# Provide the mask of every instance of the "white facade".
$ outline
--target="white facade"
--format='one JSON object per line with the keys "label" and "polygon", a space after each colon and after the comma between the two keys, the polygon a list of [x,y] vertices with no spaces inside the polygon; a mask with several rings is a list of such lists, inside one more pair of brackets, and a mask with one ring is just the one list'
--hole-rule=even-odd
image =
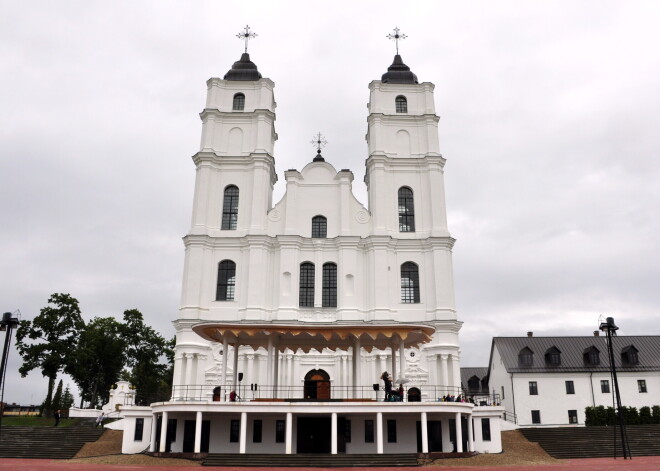
{"label": "white facade", "polygon": [[[461,394],[459,334],[461,323],[456,316],[451,256],[454,242],[447,229],[444,189],[444,158],[440,155],[432,84],[418,81],[397,55],[393,67],[406,73],[370,83],[366,171],[369,207],[363,206],[352,193],[353,175],[349,170],[338,171],[319,155],[300,170],[285,171],[286,194],[273,205],[275,122],[274,82],[260,76],[246,53],[224,79],[209,79],[200,149],[192,158],[197,170],[191,229],[184,239],[186,249],[180,313],[175,323],[176,343],[172,400],[127,412],[123,452],[132,453],[148,444],[150,451],[250,453],[375,453],[475,451],[501,452],[499,406],[476,407],[467,402],[439,402],[440,396]],[[396,380],[405,379],[404,402],[384,402],[380,376],[385,370]],[[237,392],[242,402],[230,402],[230,391]]]}
{"label": "white facade", "polygon": [[[564,339],[566,344],[573,344],[574,353],[562,347],[562,364],[555,369],[547,368],[526,372],[518,366],[517,350],[511,349],[494,339],[489,368],[489,388],[501,396],[501,403],[510,420],[514,420],[520,426],[555,426],[574,425],[583,426],[585,422],[585,408],[596,406],[612,407],[614,386],[609,372],[609,365],[602,337],[575,337]],[[616,337],[619,347],[614,349],[617,360],[617,373],[620,393],[623,406],[640,408],[646,406],[651,407],[660,403],[660,365],[655,363],[654,358],[660,346],[660,337]],[[560,338],[537,337],[515,339],[518,347],[523,344],[529,345],[536,355],[542,356],[547,346],[559,344]],[[632,343],[640,349],[639,355],[642,365],[632,366],[623,365],[618,362],[621,347]],[[583,353],[593,342],[600,350],[600,361],[598,365],[584,365]],[[537,411],[539,421],[534,424],[532,411]],[[577,416],[577,422],[571,420],[568,414]],[[642,348],[648,344],[653,347],[647,349]]]}

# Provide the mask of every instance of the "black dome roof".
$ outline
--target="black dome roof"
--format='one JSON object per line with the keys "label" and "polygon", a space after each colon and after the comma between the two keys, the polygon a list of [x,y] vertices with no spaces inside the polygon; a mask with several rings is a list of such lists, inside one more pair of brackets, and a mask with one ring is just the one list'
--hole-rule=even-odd
{"label": "black dome roof", "polygon": [[383,83],[402,84],[418,84],[417,76],[411,72],[409,67],[403,63],[401,56],[397,54],[394,58],[392,65],[388,67],[388,72],[382,75],[381,79]]}
{"label": "black dome roof", "polygon": [[243,53],[240,60],[234,63],[231,69],[224,75],[224,80],[237,81],[255,81],[261,79],[262,75],[258,72],[257,67],[254,63],[250,61],[249,53]]}

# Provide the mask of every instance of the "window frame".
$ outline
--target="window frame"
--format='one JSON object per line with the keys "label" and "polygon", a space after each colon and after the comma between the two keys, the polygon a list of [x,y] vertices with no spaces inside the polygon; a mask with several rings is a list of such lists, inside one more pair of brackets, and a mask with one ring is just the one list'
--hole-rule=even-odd
{"label": "window frame", "polygon": [[140,418],[136,418],[134,432],[134,441],[143,441],[144,423],[144,418],[138,417]]}
{"label": "window frame", "polygon": [[402,114],[406,114],[408,113],[407,102],[407,98],[403,95],[398,95],[395,99],[395,112],[398,113]]}
{"label": "window frame", "polygon": [[532,425],[533,424],[541,424],[541,415],[540,410],[531,410]]}
{"label": "window frame", "polygon": [[[419,267],[415,262],[407,261],[400,265],[401,301],[402,304],[420,304],[420,290]],[[408,274],[407,278],[404,274]],[[405,279],[407,282],[403,283]]]}
{"label": "window frame", "polygon": [[276,419],[275,434],[275,442],[278,443],[284,443],[285,441],[286,427],[286,421],[284,420],[278,419],[277,421]]}
{"label": "window frame", "polygon": [[239,442],[240,430],[240,420],[236,419],[231,419],[230,421],[229,438],[229,442],[232,443],[237,443]]}
{"label": "window frame", "polygon": [[565,382],[566,394],[569,395],[574,395],[575,393],[575,388],[574,381],[572,380],[566,380]]}
{"label": "window frame", "polygon": [[491,441],[491,436],[490,419],[488,418],[483,418],[482,417],[481,422],[482,441]]}
{"label": "window frame", "polygon": [[234,94],[232,102],[232,111],[244,111],[245,107],[245,94],[239,92],[235,94]]}
{"label": "window frame", "polygon": [[638,379],[637,381],[638,389],[638,393],[642,394],[643,393],[647,393],[648,391],[646,381],[645,379]]}
{"label": "window frame", "polygon": [[609,380],[600,380],[601,389],[601,393],[605,394],[609,394],[611,393]]}
{"label": "window frame", "polygon": [[577,410],[568,410],[569,425],[570,424],[578,424],[578,414]]}
{"label": "window frame", "polygon": [[221,230],[237,230],[238,211],[240,191],[238,187],[232,184],[225,187],[223,194],[223,203],[221,223]]}
{"label": "window frame", "polygon": [[313,308],[315,300],[315,265],[311,262],[307,261],[300,264],[299,283],[299,308]]}
{"label": "window frame", "polygon": [[364,423],[364,437],[365,443],[374,443],[374,420],[370,419],[366,419]]}
{"label": "window frame", "polygon": [[233,260],[225,259],[218,263],[216,290],[216,301],[234,301],[236,292],[236,264]]}
{"label": "window frame", "polygon": [[263,427],[263,421],[260,419],[255,419],[253,420],[252,433],[252,442],[255,443],[262,443]]}
{"label": "window frame", "polygon": [[399,226],[399,232],[406,233],[413,233],[416,231],[415,226],[415,216],[414,191],[409,186],[403,186],[398,189],[397,196],[397,206]]}
{"label": "window frame", "polygon": [[396,419],[387,419],[387,442],[390,443],[397,443],[397,428]]}
{"label": "window frame", "polygon": [[327,308],[336,308],[338,295],[337,264],[333,262],[325,262],[322,267],[322,307]]}
{"label": "window frame", "polygon": [[322,215],[317,215],[312,218],[311,238],[327,238],[327,218]]}
{"label": "window frame", "polygon": [[529,381],[529,395],[538,395],[538,382],[536,381]]}

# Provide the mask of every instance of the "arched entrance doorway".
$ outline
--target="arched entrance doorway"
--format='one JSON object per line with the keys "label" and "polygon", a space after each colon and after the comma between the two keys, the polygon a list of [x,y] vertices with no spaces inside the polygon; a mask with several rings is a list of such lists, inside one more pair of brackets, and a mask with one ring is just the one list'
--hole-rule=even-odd
{"label": "arched entrance doorway", "polygon": [[304,379],[304,399],[330,399],[330,376],[326,371],[319,369],[313,369],[307,373]]}

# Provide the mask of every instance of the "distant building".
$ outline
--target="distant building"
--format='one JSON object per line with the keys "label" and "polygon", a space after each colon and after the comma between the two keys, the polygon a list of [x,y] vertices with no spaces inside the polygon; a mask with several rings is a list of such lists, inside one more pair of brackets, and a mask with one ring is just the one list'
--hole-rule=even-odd
{"label": "distant building", "polygon": [[[536,337],[530,332],[527,337],[493,337],[488,372],[488,388],[499,393],[508,418],[516,421],[521,426],[585,425],[585,408],[589,406],[613,406],[613,387],[605,337],[598,336],[597,330],[593,336],[577,337]],[[623,405],[638,408],[646,406],[660,405],[660,336],[615,336],[613,340],[615,363],[618,375],[619,387]]]}
{"label": "distant building", "polygon": [[0,403],[0,410],[3,416],[35,416],[39,415],[40,407],[36,405],[19,405],[15,403],[10,404],[4,403]]}

